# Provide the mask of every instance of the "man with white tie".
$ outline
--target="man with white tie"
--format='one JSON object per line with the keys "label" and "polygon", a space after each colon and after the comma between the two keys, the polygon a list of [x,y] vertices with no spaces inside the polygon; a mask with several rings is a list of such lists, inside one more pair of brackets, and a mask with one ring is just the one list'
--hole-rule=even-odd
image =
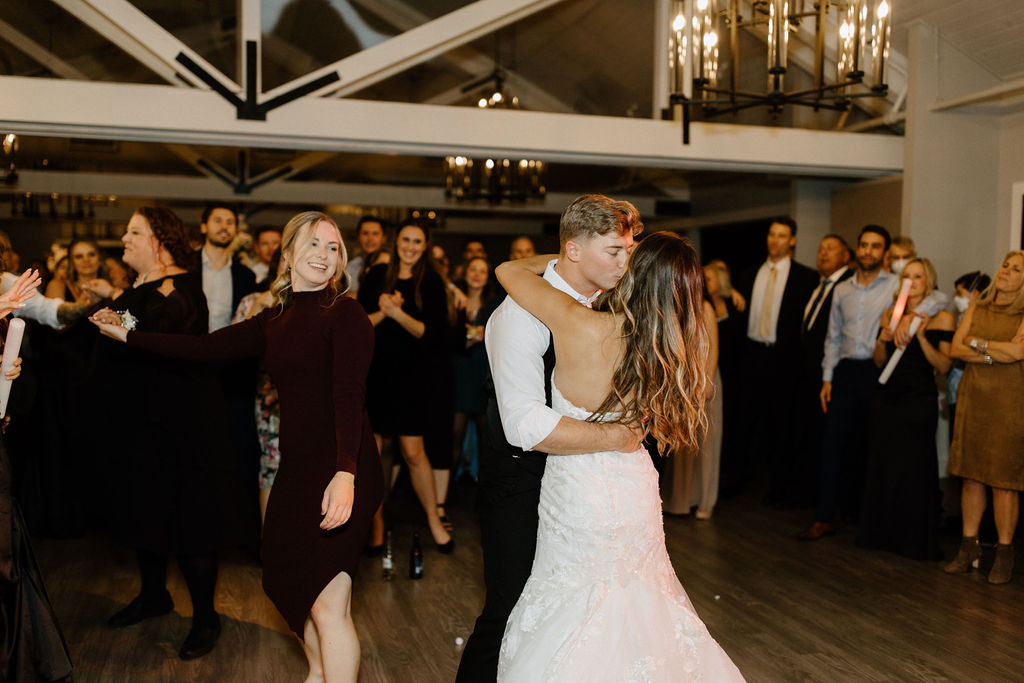
{"label": "man with white tie", "polygon": [[791,253],[796,243],[797,223],[789,217],[773,220],[766,237],[767,259],[758,269],[741,277],[738,288],[749,302],[741,403],[745,424],[744,434],[746,446],[739,451],[748,459],[743,468],[750,477],[767,469],[771,476],[771,486],[765,501],[771,504],[785,503],[792,493],[793,454],[796,444],[798,413],[793,410],[803,366],[800,334],[804,308],[819,279],[813,270],[792,260]]}

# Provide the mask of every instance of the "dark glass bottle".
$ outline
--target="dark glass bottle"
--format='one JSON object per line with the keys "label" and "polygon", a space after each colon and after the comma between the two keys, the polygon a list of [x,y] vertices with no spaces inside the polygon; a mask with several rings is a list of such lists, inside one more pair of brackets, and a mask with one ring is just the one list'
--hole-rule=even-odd
{"label": "dark glass bottle", "polygon": [[385,546],[382,561],[382,575],[385,581],[390,581],[394,579],[394,559],[392,539],[392,532],[389,528],[386,532]]}
{"label": "dark glass bottle", "polygon": [[410,579],[421,579],[423,576],[423,555],[419,533],[414,531],[412,546],[410,552]]}

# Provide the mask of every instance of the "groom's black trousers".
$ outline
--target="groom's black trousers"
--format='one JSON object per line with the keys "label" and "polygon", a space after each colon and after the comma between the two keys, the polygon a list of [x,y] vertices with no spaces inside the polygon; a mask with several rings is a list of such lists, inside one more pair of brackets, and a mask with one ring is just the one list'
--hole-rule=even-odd
{"label": "groom's black trousers", "polygon": [[475,683],[495,681],[500,647],[506,623],[530,575],[536,547],[539,495],[545,460],[543,454],[527,453],[514,457],[513,451],[505,440],[495,400],[490,398],[480,448],[479,484],[481,488],[480,517],[486,596],[485,604],[463,653],[455,683]]}

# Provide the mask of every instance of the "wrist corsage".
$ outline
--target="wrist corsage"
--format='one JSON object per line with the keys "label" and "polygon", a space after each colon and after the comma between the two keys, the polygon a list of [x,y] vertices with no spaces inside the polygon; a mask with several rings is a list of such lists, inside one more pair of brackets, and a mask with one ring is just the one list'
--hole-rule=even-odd
{"label": "wrist corsage", "polygon": [[120,314],[120,319],[122,327],[127,331],[132,331],[136,329],[138,321],[139,320],[126,309],[124,312]]}

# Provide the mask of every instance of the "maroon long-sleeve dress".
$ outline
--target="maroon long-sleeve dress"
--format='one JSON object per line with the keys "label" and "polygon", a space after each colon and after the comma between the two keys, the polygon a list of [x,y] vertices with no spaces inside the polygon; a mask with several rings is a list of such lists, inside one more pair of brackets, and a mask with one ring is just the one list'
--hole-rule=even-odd
{"label": "maroon long-sleeve dress", "polygon": [[[295,293],[294,302],[282,311],[276,306],[249,320],[200,336],[129,333],[128,344],[169,356],[188,359],[207,360],[263,356],[264,365],[278,389],[281,415],[280,447],[282,455],[279,471],[270,495],[264,528],[262,549],[264,589],[294,631],[301,637],[304,623],[317,596],[341,570],[354,577],[368,529],[383,494],[383,477],[378,453],[365,408],[365,381],[373,351],[373,328],[358,302],[345,296],[333,301],[334,294],[324,291]],[[320,531],[320,507],[325,487],[339,470],[355,474],[355,499],[351,518],[343,527],[327,532]]]}

